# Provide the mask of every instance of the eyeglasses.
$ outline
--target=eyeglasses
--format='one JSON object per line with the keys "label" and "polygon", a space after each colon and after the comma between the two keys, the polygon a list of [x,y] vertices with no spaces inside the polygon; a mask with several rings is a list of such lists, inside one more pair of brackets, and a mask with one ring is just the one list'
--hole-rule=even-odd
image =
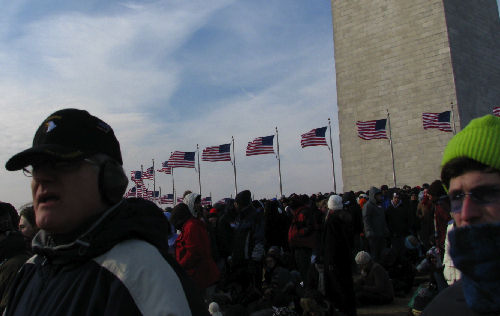
{"label": "eyeglasses", "polygon": [[93,165],[97,165],[97,162],[89,159],[82,159],[84,160],[72,161],[62,161],[46,160],[32,164],[27,166],[22,169],[23,173],[26,177],[32,177],[34,172],[42,168],[47,168],[56,172],[61,173],[65,173],[74,171],[78,169],[82,164],[82,163],[86,162]]}
{"label": "eyeglasses", "polygon": [[500,187],[482,186],[478,187],[473,189],[469,192],[452,192],[449,196],[450,200],[451,212],[457,213],[461,212],[463,201],[467,195],[477,204],[480,205],[487,205],[496,202],[500,199]]}

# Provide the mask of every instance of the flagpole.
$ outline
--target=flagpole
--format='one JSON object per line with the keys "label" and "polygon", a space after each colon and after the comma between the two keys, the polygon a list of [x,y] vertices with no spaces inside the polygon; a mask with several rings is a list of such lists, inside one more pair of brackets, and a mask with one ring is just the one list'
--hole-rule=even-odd
{"label": "flagpole", "polygon": [[282,189],[282,179],[281,175],[280,160],[279,143],[278,130],[276,126],[275,128],[276,132],[277,148],[277,153],[278,165],[279,177],[280,193],[280,197],[283,196]]}
{"label": "flagpole", "polygon": [[155,174],[154,163],[154,159],[152,159],[152,166],[153,170],[152,168],[153,176],[153,199],[155,202],[156,205],[156,197],[155,180]]}
{"label": "flagpole", "polygon": [[233,158],[232,165],[233,163],[234,178],[235,192],[235,196],[236,196],[238,192],[237,188],[237,184],[236,167],[236,163],[234,147],[234,138],[232,135],[232,144]]}
{"label": "flagpole", "polygon": [[333,184],[334,192],[337,193],[336,184],[335,171],[335,167],[333,151],[332,139],[331,124],[330,118],[328,118],[329,133],[330,139],[330,148],[332,164],[333,182]]}
{"label": "flagpole", "polygon": [[454,115],[454,111],[453,102],[451,102],[451,117],[453,124],[453,133],[455,136],[456,132],[455,119]]}
{"label": "flagpole", "polygon": [[197,143],[197,155],[198,169],[198,173],[199,187],[199,191],[200,197],[202,193],[201,186],[201,178],[200,161],[199,146]]}
{"label": "flagpole", "polygon": [[[142,199],[144,196],[144,190],[145,186],[144,183],[144,179],[143,166],[141,163],[141,181],[143,184],[143,189],[141,195]],[[146,199],[147,197],[147,188],[146,190]]]}
{"label": "flagpole", "polygon": [[173,204],[175,207],[176,203],[176,193],[175,189],[174,172],[174,168],[171,167],[172,183],[173,197],[174,199]]}
{"label": "flagpole", "polygon": [[158,202],[161,206],[161,186],[159,186],[159,202]]}
{"label": "flagpole", "polygon": [[392,165],[393,171],[393,181],[394,187],[397,187],[396,177],[395,168],[394,155],[393,151],[392,134],[390,122],[390,115],[388,109],[386,109],[387,111],[387,119],[389,130],[389,140],[391,152]]}

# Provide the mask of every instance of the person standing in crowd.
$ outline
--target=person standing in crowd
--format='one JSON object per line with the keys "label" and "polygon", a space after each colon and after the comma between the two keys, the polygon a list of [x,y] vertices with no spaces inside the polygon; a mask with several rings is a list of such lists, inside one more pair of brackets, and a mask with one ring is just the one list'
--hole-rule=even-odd
{"label": "person standing in crowd", "polygon": [[477,315],[484,314],[498,315],[500,311],[500,156],[500,118],[491,115],[487,115],[473,120],[449,141],[444,152],[442,162],[441,180],[447,189],[450,200],[451,212],[455,213],[457,227],[449,232],[450,254],[455,265],[462,273],[462,278],[440,293],[431,302],[424,311],[423,315]]}
{"label": "person standing in crowd", "polygon": [[434,216],[431,198],[428,193],[428,189],[424,189],[423,192],[422,198],[417,207],[417,216],[419,223],[419,227],[418,236],[423,246],[423,251],[425,252],[430,249],[435,242],[434,239]]}
{"label": "person standing in crowd", "polygon": [[405,239],[410,233],[410,229],[409,211],[407,206],[400,198],[400,194],[394,191],[393,196],[390,204],[385,213],[387,225],[390,235],[391,248],[393,248],[395,252],[396,256],[402,255],[402,253],[404,250],[404,245]]}
{"label": "person standing in crowd", "polygon": [[337,195],[331,195],[328,201],[328,206],[329,212],[325,222],[322,243],[325,272],[325,287],[326,297],[338,310],[346,315],[356,315],[356,309],[353,285],[351,262],[351,256],[350,237],[346,230],[352,223],[352,216],[344,210],[344,206],[341,197]]}
{"label": "person standing in crowd", "polygon": [[441,259],[443,259],[444,249],[446,234],[448,223],[451,220],[449,199],[446,193],[440,180],[435,180],[429,187],[429,196],[432,202],[434,218],[435,246],[438,248]]}
{"label": "person standing in crowd", "polygon": [[201,195],[200,195],[196,193],[189,193],[185,195],[183,199],[183,203],[187,205],[190,211],[193,216],[194,217],[206,222],[205,218],[203,216],[201,201]]}
{"label": "person standing in crowd", "polygon": [[231,258],[230,262],[232,276],[241,284],[243,289],[247,289],[251,286],[255,289],[260,289],[262,265],[262,260],[265,254],[265,229],[262,217],[252,205],[251,193],[248,189],[237,193],[234,204],[237,215],[235,219],[235,223]]}
{"label": "person standing in crowd", "polygon": [[211,250],[210,239],[209,235],[204,223],[200,220],[194,217],[185,203],[179,203],[172,209],[171,221],[176,230],[180,231],[175,243],[175,258],[180,265],[193,280],[202,294],[209,287],[215,284],[219,279],[220,273],[212,256]]}
{"label": "person standing in crowd", "polygon": [[381,204],[382,202],[382,195],[380,190],[375,187],[372,187],[369,192],[369,200],[365,205],[363,209],[363,220],[365,232],[365,235],[368,240],[371,255],[374,261],[379,262],[381,253],[386,246],[386,242],[385,238],[388,237],[389,233],[386,222],[384,210]]}
{"label": "person standing in crowd", "polygon": [[32,206],[28,206],[21,210],[19,217],[19,230],[24,237],[27,249],[31,251],[31,243],[33,238],[38,231],[38,227],[36,226],[35,215],[34,211]]}
{"label": "person standing in crowd", "polygon": [[17,272],[30,256],[25,244],[23,236],[17,229],[16,227],[18,220],[17,212],[13,206],[8,203],[0,202],[0,314],[4,311],[8,301],[8,295]]}
{"label": "person standing in crowd", "polygon": [[154,203],[141,199],[122,199],[129,181],[122,167],[122,157],[119,143],[111,127],[103,121],[83,110],[63,109],[52,114],[43,121],[35,134],[32,147],[15,155],[6,162],[6,170],[13,171],[23,169],[25,175],[30,176],[36,223],[40,230],[33,240],[33,251],[35,255],[22,267],[14,282],[4,315],[177,315],[208,315],[207,308],[180,266],[168,254],[168,246],[165,233],[168,229],[168,222],[162,212]]}
{"label": "person standing in crowd", "polygon": [[391,303],[394,298],[394,293],[391,281],[387,272],[381,265],[373,261],[370,255],[366,251],[361,251],[356,255],[355,260],[361,271],[361,278],[357,280],[355,286],[356,300],[359,305],[382,305]]}
{"label": "person standing in crowd", "polygon": [[389,207],[392,199],[391,194],[387,185],[382,185],[380,189],[381,191],[382,196],[381,205],[385,211]]}
{"label": "person standing in crowd", "polygon": [[311,263],[311,257],[317,241],[316,222],[312,209],[307,205],[309,201],[306,196],[300,196],[296,195],[292,197],[290,206],[292,210],[293,217],[290,226],[288,234],[288,239],[289,245],[294,257],[297,268],[300,273],[302,280],[306,279],[309,267]]}
{"label": "person standing in crowd", "polygon": [[362,248],[363,221],[362,214],[362,209],[356,201],[355,194],[351,191],[345,193],[342,198],[344,206],[347,212],[351,215],[352,219],[352,227],[349,238],[350,238],[350,243],[352,250],[351,260],[354,265],[354,257]]}

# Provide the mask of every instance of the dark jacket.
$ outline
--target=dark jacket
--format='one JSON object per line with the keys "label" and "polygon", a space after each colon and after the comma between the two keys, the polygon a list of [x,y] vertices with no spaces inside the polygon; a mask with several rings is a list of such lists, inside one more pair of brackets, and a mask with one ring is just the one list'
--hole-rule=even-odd
{"label": "dark jacket", "polygon": [[365,237],[388,237],[388,230],[385,218],[384,209],[381,205],[376,202],[375,195],[381,192],[378,188],[372,187],[369,192],[369,201],[364,205],[362,215],[363,213],[363,220],[365,232]]}
{"label": "dark jacket", "polygon": [[409,210],[406,205],[401,200],[398,205],[394,205],[392,201],[391,202],[385,213],[387,225],[390,232],[391,237],[405,237],[409,235],[410,231],[410,227]]}
{"label": "dark jacket", "polygon": [[56,240],[70,239],[51,235],[42,230],[36,236],[33,242],[34,256],[24,265],[14,283],[13,290],[5,315],[73,315],[207,315],[207,311],[191,282],[173,258],[168,255],[168,247],[166,234],[168,222],[160,209],[152,203],[141,199],[128,199],[122,201],[87,223],[84,232],[66,243],[62,243]]}
{"label": "dark jacket", "polygon": [[21,233],[15,231],[7,232],[6,238],[0,242],[0,313],[2,312],[7,304],[8,296],[13,281],[18,271],[21,267],[28,259],[30,256],[28,252],[25,248],[25,242]]}
{"label": "dark jacket", "polygon": [[469,308],[466,303],[463,292],[462,286],[462,282],[463,281],[459,280],[451,286],[447,288],[437,295],[429,304],[425,309],[422,314],[422,316],[445,315],[469,316],[478,315],[498,315],[496,314],[481,314],[477,313]]}
{"label": "dark jacket", "polygon": [[391,281],[387,272],[381,265],[373,261],[372,264],[363,282],[362,290],[373,293],[388,299],[393,299],[394,293]]}
{"label": "dark jacket", "polygon": [[316,221],[312,209],[307,206],[301,206],[296,209],[292,211],[293,218],[289,228],[288,237],[288,241],[291,248],[309,248],[314,249],[316,246],[317,238],[316,234],[317,232]]}

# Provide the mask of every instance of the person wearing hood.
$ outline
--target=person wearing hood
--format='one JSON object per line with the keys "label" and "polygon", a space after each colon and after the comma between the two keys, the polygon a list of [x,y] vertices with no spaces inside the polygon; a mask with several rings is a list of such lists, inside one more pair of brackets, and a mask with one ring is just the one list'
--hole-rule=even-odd
{"label": "person wearing hood", "polygon": [[405,239],[410,233],[410,222],[409,211],[408,207],[400,198],[400,193],[394,192],[390,204],[385,213],[386,221],[388,229],[390,233],[391,249],[392,247],[397,256],[401,255],[404,250],[404,245]]}
{"label": "person wearing hood", "polygon": [[25,244],[23,236],[16,228],[17,220],[17,213],[15,209],[11,204],[0,202],[0,314],[4,310],[8,300],[8,295],[17,272],[30,256]]}
{"label": "person wearing hood", "polygon": [[386,246],[386,242],[385,238],[388,237],[389,233],[386,222],[384,210],[381,204],[382,202],[382,193],[378,188],[372,187],[369,191],[369,201],[364,205],[362,213],[365,235],[368,241],[371,256],[374,261],[379,262],[381,258],[381,253]]}
{"label": "person wearing hood", "polygon": [[201,195],[200,195],[196,193],[187,193],[183,200],[183,203],[187,205],[193,217],[200,219],[203,218],[201,200]]}
{"label": "person wearing hood", "polygon": [[472,121],[449,141],[444,151],[442,162],[441,179],[448,192],[451,210],[458,226],[448,233],[450,255],[456,268],[462,272],[462,278],[438,294],[424,310],[423,315],[498,315],[500,311],[500,156],[500,117],[485,115]]}
{"label": "person wearing hood", "polygon": [[350,236],[347,231],[347,227],[352,226],[352,218],[351,214],[344,210],[342,197],[335,195],[330,195],[328,202],[328,212],[323,229],[322,244],[325,272],[325,296],[338,310],[346,315],[356,315],[356,309],[352,275]]}
{"label": "person wearing hood", "polygon": [[13,283],[4,315],[89,315],[207,315],[208,311],[184,271],[168,254],[168,244],[165,234],[169,224],[162,212],[154,203],[141,199],[122,199],[128,184],[128,179],[122,167],[123,162],[119,143],[111,127],[103,121],[84,110],[64,109],[55,112],[43,121],[35,134],[32,147],[15,155],[6,162],[6,169],[10,171],[22,170],[30,178],[36,223],[40,230],[32,241],[34,256],[24,264]]}
{"label": "person wearing hood", "polygon": [[202,221],[194,217],[185,203],[179,203],[172,209],[171,221],[176,230],[180,231],[175,244],[175,257],[177,261],[185,270],[195,283],[201,292],[213,285],[219,280],[220,273],[212,256],[211,249],[210,238],[205,225]]}

